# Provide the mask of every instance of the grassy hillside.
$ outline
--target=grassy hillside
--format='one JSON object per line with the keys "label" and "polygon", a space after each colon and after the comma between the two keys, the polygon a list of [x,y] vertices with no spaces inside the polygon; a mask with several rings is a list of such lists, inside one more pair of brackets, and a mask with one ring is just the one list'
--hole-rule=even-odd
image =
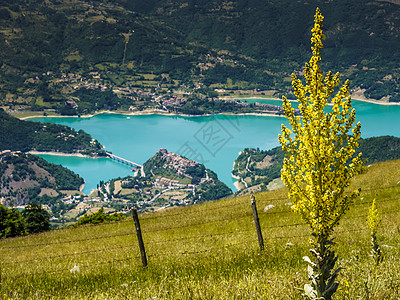
{"label": "grassy hillside", "polygon": [[[0,242],[1,264],[1,294],[7,299],[163,299],[301,299],[300,294],[294,287],[302,287],[307,280],[306,266],[301,257],[308,254],[308,229],[291,210],[285,190],[255,194],[266,248],[264,252],[259,250],[248,196],[235,198],[188,207],[171,209],[139,216],[149,263],[147,270],[142,268],[132,218],[116,223],[59,230],[22,238],[5,239]],[[400,240],[399,236],[400,208],[399,203],[400,183],[400,160],[371,165],[368,172],[355,178],[352,187],[363,187],[362,195],[351,208],[336,231],[336,247],[339,257],[338,266],[344,267],[338,278],[341,284],[336,299],[400,299]],[[376,267],[369,254],[371,249],[369,234],[366,223],[366,215],[371,202],[375,197],[382,220],[377,236],[384,254],[383,263]],[[263,209],[275,205],[267,211]]]}
{"label": "grassy hillside", "polygon": [[[64,114],[73,114],[77,104],[85,114],[97,109],[128,108],[132,105],[140,108],[143,97],[132,90],[157,91],[157,96],[171,91],[188,92],[199,91],[205,96],[216,89],[241,90],[273,90],[290,95],[290,73],[300,72],[309,55],[310,30],[316,5],[320,6],[325,18],[326,39],[324,53],[325,67],[341,73],[352,81],[352,87],[369,98],[400,101],[399,49],[400,45],[400,5],[393,1],[307,1],[275,0],[266,2],[262,0],[207,1],[183,0],[168,1],[164,0],[153,1],[101,0],[97,1],[79,0],[37,1],[33,0],[1,0],[0,5],[0,58],[2,62],[0,69],[0,105],[16,109],[55,110]],[[97,101],[87,101],[88,89],[96,89]],[[122,97],[122,88],[130,88],[128,97]]]}

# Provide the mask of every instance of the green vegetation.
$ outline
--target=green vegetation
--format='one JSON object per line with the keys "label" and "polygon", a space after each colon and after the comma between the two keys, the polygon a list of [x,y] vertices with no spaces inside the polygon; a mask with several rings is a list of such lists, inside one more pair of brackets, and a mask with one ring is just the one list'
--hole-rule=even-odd
{"label": "green vegetation", "polygon": [[103,208],[102,208],[93,214],[86,214],[82,217],[76,223],[71,226],[74,227],[80,226],[86,224],[92,224],[107,223],[124,219],[127,216],[123,214],[113,213],[115,214],[105,214]]}
{"label": "green vegetation", "polygon": [[[280,177],[280,172],[282,168],[284,153],[281,147],[277,147],[270,150],[264,150],[249,148],[244,149],[235,160],[232,175],[238,177],[240,182],[245,182],[248,187],[259,185],[260,189],[266,189],[268,183],[275,179]],[[247,187],[244,184],[243,188]]]}
{"label": "green vegetation", "polygon": [[50,230],[49,213],[38,204],[33,203],[26,206],[22,213],[18,210],[13,208],[9,209],[1,204],[0,205],[0,239],[11,237],[20,236],[37,233]]}
{"label": "green vegetation", "polygon": [[383,161],[399,159],[400,157],[400,139],[396,137],[390,136],[381,136],[379,137],[375,137],[364,139],[359,139],[359,147],[356,153],[362,152],[365,164],[370,164]]}
{"label": "green vegetation", "polygon": [[[118,222],[51,231],[26,237],[1,240],[0,255],[2,259],[0,294],[12,299],[46,298],[49,294],[55,299],[151,299],[155,297],[165,299],[301,299],[300,292],[295,289],[304,285],[307,274],[302,257],[308,251],[309,245],[305,238],[309,233],[306,226],[290,208],[287,190],[282,190],[255,194],[266,250],[259,252],[249,196],[240,197],[185,207],[180,207],[139,215],[149,264],[146,270],[142,268],[133,220],[128,218]],[[336,265],[347,267],[341,271],[341,285],[336,294],[337,299],[357,299],[394,300],[400,298],[400,239],[397,233],[400,220],[399,196],[400,160],[371,165],[366,174],[356,176],[350,189],[362,187],[362,196],[351,207],[334,234],[339,258]],[[381,224],[377,235],[385,258],[377,267],[370,257],[370,231],[367,224],[368,211],[374,198],[380,213]],[[270,204],[275,206],[264,211]]]}
{"label": "green vegetation", "polygon": [[368,217],[368,225],[370,230],[371,240],[371,255],[377,265],[383,260],[382,252],[379,245],[377,238],[377,231],[380,224],[379,215],[378,211],[376,207],[376,203],[375,199],[373,199],[372,204],[369,210]]}
{"label": "green vegetation", "polygon": [[196,201],[199,202],[210,201],[220,199],[227,196],[231,195],[232,193],[231,189],[228,187],[222,182],[218,180],[213,180],[213,182],[206,182],[201,185],[200,184],[201,191],[197,191],[201,201]]}
{"label": "green vegetation", "polygon": [[230,100],[224,101],[217,99],[204,98],[204,99],[195,98],[191,99],[190,98],[182,105],[177,107],[173,107],[171,111],[175,112],[192,115],[215,114],[223,112],[226,113],[267,113],[271,114],[282,115],[283,111],[281,107],[272,105],[256,103],[250,103],[238,101]]}
{"label": "green vegetation", "polygon": [[[235,160],[234,166],[232,173],[234,176],[239,177],[239,182],[246,182],[248,188],[255,187],[259,190],[263,190],[267,189],[267,185],[273,180],[280,177],[280,173],[282,168],[284,153],[281,147],[277,147],[270,150],[264,150],[248,148],[244,149]],[[389,136],[382,136],[380,137],[375,137],[359,140],[359,145],[355,155],[362,152],[363,156],[364,164],[370,164],[383,161],[400,159],[400,138]],[[243,183],[242,187],[245,189],[246,187]]]}
{"label": "green vegetation", "polygon": [[123,97],[119,98],[116,94],[109,90],[101,92],[100,90],[92,89],[81,88],[72,94],[74,98],[79,99],[78,107],[74,108],[69,105],[63,107],[63,110],[59,110],[61,114],[70,115],[76,115],[93,113],[93,112],[101,110],[112,110],[121,109],[128,110],[131,103],[127,98]]}
{"label": "green vegetation", "polygon": [[[307,1],[275,0],[267,3],[261,0],[235,0],[231,2],[182,0],[172,2],[166,1],[119,1],[102,0],[89,2],[82,0],[64,0],[43,2],[16,0],[0,2],[0,58],[4,63],[0,70],[0,105],[19,110],[24,109],[55,111],[64,114],[80,114],[102,109],[129,108],[142,109],[147,97],[132,90],[140,89],[157,95],[187,93],[200,95],[196,100],[206,96],[214,97],[219,94],[229,95],[235,91],[272,91],[277,95],[287,94],[291,97],[290,86],[290,73],[299,72],[307,57],[308,30],[312,24],[304,21],[303,15],[309,15],[315,10],[315,4]],[[400,100],[399,82],[400,42],[398,38],[400,6],[390,1],[356,1],[344,0],[320,3],[323,10],[327,12],[326,33],[327,37],[325,65],[340,72],[350,79],[354,88],[368,98],[382,99],[396,102]],[[84,100],[80,103],[79,97],[85,98],[86,90],[94,90],[98,93],[105,93],[100,103]],[[145,103],[147,107],[151,107],[151,103]],[[131,90],[122,91],[123,87]]]}
{"label": "green vegetation", "polygon": [[37,156],[21,153],[12,152],[7,154],[3,154],[0,158],[0,196],[5,204],[24,205],[33,202],[50,205],[54,214],[63,208],[58,206],[61,204],[59,199],[62,197],[62,190],[75,190],[77,193],[84,182],[83,179],[71,171],[59,165],[50,163]]}
{"label": "green vegetation", "polygon": [[25,223],[21,213],[15,209],[9,209],[0,203],[0,238],[14,237],[15,236],[25,235],[26,233]]}
{"label": "green vegetation", "polygon": [[22,216],[24,217],[26,224],[26,228],[28,233],[37,233],[45,231],[50,230],[50,223],[49,219],[50,217],[49,213],[45,210],[44,210],[40,204],[33,203],[29,203],[22,212]]}
{"label": "green vegetation", "polygon": [[66,126],[49,123],[43,123],[28,121],[22,121],[8,114],[0,108],[0,150],[4,150],[21,151],[25,152],[34,150],[37,151],[51,151],[67,153],[79,153],[91,156],[104,156],[106,152],[102,149],[102,145],[88,134],[82,130],[76,131]]}
{"label": "green vegetation", "polygon": [[[359,196],[361,189],[348,190],[353,177],[363,172],[362,153],[354,157],[361,134],[361,123],[356,121],[356,112],[353,108],[349,91],[349,80],[340,86],[339,73],[333,75],[331,71],[324,74],[321,68],[321,52],[325,35],[322,30],[324,17],[317,6],[314,18],[314,25],[312,29],[311,47],[312,55],[309,62],[304,66],[304,82],[292,73],[292,86],[299,103],[300,117],[296,115],[288,99],[283,96],[283,105],[285,116],[289,121],[290,126],[282,125],[282,132],[279,136],[279,141],[285,154],[281,175],[282,180],[288,190],[288,196],[293,203],[291,207],[308,226],[311,232],[309,239],[311,256],[303,257],[307,265],[309,283],[305,284],[303,291],[306,298],[310,300],[331,300],[333,295],[338,291],[340,284],[337,280],[342,267],[338,268],[336,264],[338,257],[335,251],[334,232],[350,207]],[[332,111],[325,112],[326,106],[332,102]]]}

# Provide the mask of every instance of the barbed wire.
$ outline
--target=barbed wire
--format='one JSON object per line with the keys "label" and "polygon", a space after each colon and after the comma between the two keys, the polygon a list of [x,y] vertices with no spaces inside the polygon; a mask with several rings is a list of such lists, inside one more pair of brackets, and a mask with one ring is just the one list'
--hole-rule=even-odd
{"label": "barbed wire", "polygon": [[362,189],[362,191],[371,191],[380,190],[387,189],[396,188],[400,188],[400,184],[396,184],[396,185],[387,186],[383,187],[379,187],[373,188]]}
{"label": "barbed wire", "polygon": [[[160,229],[154,230],[144,231],[144,233],[149,233],[156,232],[165,231],[173,229],[178,229],[208,224],[216,222],[226,221],[234,219],[243,218],[251,216],[251,212],[250,211],[243,214],[232,216],[229,218],[224,218],[210,221],[194,223],[182,226],[178,226],[164,227]],[[272,228],[293,227],[293,226],[306,225],[306,223],[296,223],[294,224],[288,224],[265,227],[262,228],[268,228],[268,229]],[[273,214],[280,214],[292,212],[293,211],[279,211],[275,212],[271,212],[266,214],[266,215]],[[397,198],[391,198],[393,199],[389,199],[380,201],[381,202],[387,201],[400,200]],[[352,216],[352,218],[366,217],[368,215],[360,215],[358,216]],[[369,202],[365,202],[365,204],[369,204]],[[392,210],[391,213],[395,213]],[[383,215],[386,213],[380,213]]]}
{"label": "barbed wire", "polygon": [[[170,251],[146,255],[150,258],[151,257],[155,258],[169,256],[192,255],[206,253],[212,253],[213,250],[225,249],[230,248],[236,246],[252,243],[256,243],[258,239],[252,238],[254,239],[247,239],[243,241],[235,243],[230,243],[219,246],[212,247],[196,251],[189,250],[185,250],[172,253]],[[14,276],[3,276],[4,279],[9,279],[14,280],[22,277],[33,276],[39,276],[41,275],[68,272],[68,271],[72,273],[73,268],[67,267],[69,268],[60,268],[60,269],[37,272],[25,273]],[[81,268],[93,268],[97,267],[101,265],[106,265],[118,263],[131,260],[139,260],[141,256],[132,256],[119,259],[111,259],[107,261],[103,261],[96,263],[87,263],[83,265],[81,264],[78,266]],[[287,239],[300,238],[309,237],[309,234],[299,234],[301,235],[279,236],[269,237],[268,240]],[[338,234],[352,232],[357,232],[369,230],[366,228],[356,228],[358,229],[343,230],[336,232]],[[99,251],[86,251],[79,254],[85,254]],[[132,246],[128,246],[120,247],[114,247],[113,249],[123,248]],[[54,256],[56,257],[62,257],[61,256]],[[24,261],[29,262],[30,260]],[[225,233],[229,234],[230,232]]]}
{"label": "barbed wire", "polygon": [[[161,218],[172,217],[177,217],[175,216],[194,214],[199,212],[210,211],[214,211],[222,209],[229,207],[241,206],[245,204],[243,203],[238,202],[240,203],[232,203],[225,205],[221,205],[217,207],[213,208],[213,207],[208,208],[182,212],[178,213],[169,213],[165,215],[160,215],[162,214],[156,215],[158,216],[147,217],[148,214],[142,214],[140,215],[140,219],[147,220],[152,220]],[[186,210],[185,207],[188,210],[194,207],[196,207],[196,205],[192,205],[194,206],[184,207],[183,211],[184,210]],[[212,201],[210,202],[206,202],[209,203],[213,203],[217,202]]]}
{"label": "barbed wire", "polygon": [[[398,200],[400,200],[399,196],[394,198],[384,199],[378,201],[377,203],[388,202]],[[363,201],[365,202],[361,202],[353,203],[352,206],[365,205],[367,204],[370,205],[372,204],[372,201]]]}
{"label": "barbed wire", "polygon": [[[246,205],[247,204],[243,201],[236,203],[231,203],[221,206],[223,205],[214,208],[214,207],[199,210],[180,212],[182,213],[177,213],[171,214],[173,213],[169,213],[166,215],[159,215],[152,217],[147,217],[143,214],[140,215],[141,219],[146,220],[150,220],[168,217],[193,214],[200,212],[209,211],[214,211],[222,209],[229,207],[233,207]],[[257,200],[259,201],[274,201],[289,200],[287,197],[286,198],[282,198],[262,199]],[[196,206],[192,206],[190,207],[194,207]]]}
{"label": "barbed wire", "polygon": [[[5,265],[25,262],[29,262],[36,261],[42,259],[50,259],[63,257],[70,256],[76,256],[85,254],[89,254],[107,251],[126,248],[132,248],[132,245],[125,246],[120,246],[109,248],[104,248],[97,250],[91,250],[79,252],[69,253],[64,254],[60,255],[48,256],[37,257],[33,259],[14,261],[4,262]],[[174,239],[158,240],[152,240],[146,241],[146,244],[152,244],[169,243],[188,240],[205,238],[233,234],[238,234],[245,233],[253,231],[251,230],[241,231],[234,231],[219,233],[213,233],[205,235],[199,235],[188,237]]]}
{"label": "barbed wire", "polygon": [[[120,246],[109,248],[104,248],[97,250],[91,250],[71,253],[61,254],[63,255],[45,256],[38,257],[31,259],[16,261],[4,262],[5,265],[18,263],[27,262],[37,261],[43,259],[53,259],[63,257],[74,256],[78,256],[86,254],[91,254],[100,252],[116,250],[116,249],[131,248],[133,245],[129,245],[125,246]],[[248,229],[250,230],[233,231],[218,233],[214,233],[203,235],[199,235],[188,237],[184,237],[175,239],[159,240],[152,240],[146,241],[146,244],[158,244],[171,243],[179,241],[184,241],[196,239],[200,239],[217,237],[219,236],[235,234],[236,235],[252,232],[255,230]],[[271,229],[289,227],[294,227],[302,225],[308,225],[305,223],[298,223],[296,224],[288,224],[275,226],[263,227],[263,229]],[[283,238],[290,238],[293,236],[287,236],[283,237],[268,237],[268,239]],[[343,232],[349,232],[354,230],[340,231]],[[363,215],[364,218],[367,215]],[[303,236],[308,236],[306,235],[300,235]]]}
{"label": "barbed wire", "polygon": [[[136,235],[133,231],[132,232],[119,234],[108,235],[96,237],[86,238],[71,240],[33,244],[10,246],[4,246],[0,248],[0,249],[14,249],[30,247],[36,247],[52,245],[60,244],[73,243],[83,242],[103,239]],[[177,226],[163,227],[159,229],[153,230],[146,230],[142,233],[151,233],[164,231],[175,230],[214,223],[232,220],[236,220],[242,218],[251,217],[251,212],[249,211],[241,214],[233,215],[229,218],[220,218],[220,219],[202,222],[192,223],[182,226]],[[271,229],[278,228],[293,227],[307,224],[303,222],[301,223],[290,224],[286,224],[271,226],[264,226],[263,229]],[[267,215],[272,214],[281,214],[286,213],[291,211],[279,211],[277,212],[267,213]],[[392,198],[390,199],[381,200],[380,202],[387,202],[397,200],[400,198]],[[389,214],[393,214],[399,211],[392,211],[388,212],[381,212],[381,215]],[[367,217],[366,213],[358,216],[350,216],[353,218],[358,218]]]}
{"label": "barbed wire", "polygon": [[252,216],[252,213],[250,211],[235,215],[231,215],[231,217],[230,218],[226,218],[216,219],[210,221],[193,223],[187,225],[181,226],[176,226],[164,227],[159,229],[153,230],[143,231],[143,233],[150,233],[164,231],[179,229],[190,227],[203,225],[208,224],[225,221],[234,220],[247,217]]}
{"label": "barbed wire", "polygon": [[[240,242],[225,244],[225,245],[213,247],[197,251],[184,250],[179,252],[171,253],[170,251],[166,252],[148,255],[148,257],[155,257],[187,255],[191,255],[205,253],[218,249],[225,249],[231,247],[245,244],[254,243],[258,240],[254,239],[246,239]],[[67,256],[72,256],[100,252],[106,250],[114,250],[123,248],[132,247],[132,245],[125,246],[122,246],[105,249],[84,251],[83,252],[66,254],[48,257],[42,257],[30,260],[18,261],[10,262],[10,264],[17,263],[35,261],[41,259],[49,259]],[[48,274],[65,272],[70,271],[72,272],[70,268],[63,268],[61,269],[51,270],[40,272],[24,273],[12,277],[4,276],[8,279],[15,279],[27,276],[38,276]],[[185,240],[219,236],[223,235],[243,233],[249,232],[250,230],[244,231],[233,231],[214,234],[200,235],[190,237],[167,240],[165,242],[171,242],[181,240]],[[140,256],[134,256],[120,259],[113,259],[96,263],[88,263],[83,267],[88,268],[92,268],[101,265],[106,265],[140,258]],[[300,235],[276,236],[269,236],[267,240],[302,238],[311,236],[308,234],[298,234]],[[369,228],[357,228],[355,229],[349,229],[337,231],[336,234],[355,232],[367,231]],[[305,225],[305,223],[298,223],[296,224],[290,224],[268,227],[266,228],[273,228]],[[156,243],[163,242],[165,241],[155,241],[153,240],[148,243]],[[366,217],[366,215],[361,215],[360,217]],[[391,211],[390,214],[396,212]]]}
{"label": "barbed wire", "polygon": [[254,239],[250,240],[247,240],[235,243],[231,243],[220,246],[211,247],[206,249],[196,251],[188,250],[181,251],[173,253],[166,251],[168,252],[163,252],[155,254],[151,254],[147,256],[151,257],[156,257],[171,256],[171,255],[175,256],[192,254],[196,254],[201,253],[210,252],[213,250],[228,248],[239,245],[247,244],[251,242],[256,242],[257,240],[258,239]]}
{"label": "barbed wire", "polygon": [[[246,204],[242,201],[237,203],[231,203],[221,206],[219,206],[215,208],[212,207],[204,209],[198,210],[188,211],[177,213],[170,213],[166,215],[159,215],[152,217],[145,217],[142,213],[141,218],[141,219],[146,220],[151,220],[161,218],[184,215],[193,214],[200,212],[207,211],[213,211],[223,209],[229,207],[242,206]],[[271,201],[269,202],[278,201],[289,201],[291,200],[287,197],[282,197],[278,198],[267,198],[257,199],[257,202],[266,201]],[[400,186],[398,185],[394,185],[392,186],[382,187],[376,188],[362,189],[362,192],[366,191],[370,191],[383,190],[395,188],[400,188]],[[351,192],[346,192],[346,194],[350,193]],[[217,201],[212,201],[213,203],[218,201],[216,200]],[[192,207],[190,208],[194,207],[196,206],[190,206]],[[356,204],[354,205],[358,205],[360,204]],[[369,202],[364,202],[367,203]]]}
{"label": "barbed wire", "polygon": [[[42,256],[31,259],[19,260],[4,262],[1,265],[9,265],[25,263],[42,260],[53,260],[58,258],[80,256],[102,252],[112,252],[119,249],[129,248],[133,245],[125,245],[108,248],[104,248],[71,253],[65,253],[58,255]],[[145,230],[144,233],[150,233],[173,230],[210,224],[220,222],[251,217],[251,210],[238,214],[231,214],[227,217],[198,222],[194,222],[181,226],[176,226],[164,227],[153,230]],[[108,235],[88,238],[83,238],[71,240],[24,245],[10,246],[4,246],[0,248],[2,250],[44,246],[83,242],[111,238],[136,235],[132,232]],[[239,242],[221,245],[197,251],[187,250],[171,253],[170,251],[147,255],[150,257],[155,257],[188,255],[192,255],[204,253],[219,249],[227,249],[227,248],[256,242],[256,239],[245,238]],[[187,241],[195,239],[203,239],[231,235],[237,235],[251,232],[254,230],[246,230],[212,233],[162,240],[150,240],[146,242],[152,245]],[[40,272],[25,273],[11,277],[5,276],[9,279],[15,279],[26,276],[36,276],[71,271],[70,267],[52,270]],[[140,258],[140,256],[132,256],[123,258],[82,265],[86,268],[92,268],[101,265],[106,265]],[[303,226],[308,224],[302,222],[297,223],[268,226],[263,226],[262,231],[280,228],[285,228]],[[148,218],[142,217],[143,221],[152,220],[166,217],[199,213],[199,209],[182,213],[162,215]],[[304,233],[303,234],[276,236],[268,236],[268,240],[303,238],[311,235]],[[242,206],[246,203],[238,202],[240,203],[230,203],[216,208],[212,207],[206,209],[200,210],[200,212],[221,210],[230,207]],[[366,231],[370,229],[358,227],[360,228],[341,230],[334,233],[337,234]],[[365,189],[364,192],[390,189],[400,187],[396,185],[384,187]],[[291,213],[291,210],[276,211],[268,212],[263,216]],[[287,198],[263,199],[258,199],[259,202],[270,201],[268,202],[290,200]],[[391,215],[400,212],[399,210],[391,210],[387,212],[380,212],[380,216]],[[379,200],[379,202],[387,202],[400,200],[397,196],[391,198]],[[355,206],[370,204],[370,200],[351,204]],[[355,216],[351,216],[351,218],[367,218],[367,213]],[[111,225],[116,223],[108,223],[104,225]]]}
{"label": "barbed wire", "polygon": [[[242,242],[234,243],[230,243],[226,245],[204,249],[203,250],[195,251],[187,250],[173,253],[169,252],[165,252],[154,254],[146,255],[149,257],[156,257],[171,256],[190,255],[211,252],[212,250],[228,248],[239,245],[247,244],[250,242],[254,242],[257,240],[247,240]],[[68,272],[69,270],[72,274],[72,270],[69,266],[68,268],[64,268],[39,272],[25,273],[14,276],[8,276],[2,277],[9,279],[15,279],[27,276],[38,276],[48,274]],[[98,263],[94,263],[84,265],[80,265],[80,267],[91,268],[97,267],[100,265],[104,265],[113,264],[117,262],[127,261],[129,260],[138,259],[142,256],[134,256],[130,257],[121,259],[112,259],[107,261],[103,261]]]}
{"label": "barbed wire", "polygon": [[15,249],[19,248],[36,247],[52,245],[56,245],[63,244],[81,242],[110,238],[134,235],[136,234],[134,232],[130,232],[128,233],[118,234],[102,236],[89,238],[82,239],[70,240],[56,242],[52,242],[36,244],[21,245],[13,246],[5,246],[0,248],[0,250],[3,249]]}
{"label": "barbed wire", "polygon": [[149,241],[146,243],[154,244],[167,243],[181,241],[196,239],[200,239],[209,237],[211,238],[216,236],[220,236],[232,234],[239,234],[251,232],[252,230],[248,229],[250,230],[240,231],[234,231],[218,233],[213,233],[204,235],[200,235],[188,237],[173,239],[164,240],[154,241]]}
{"label": "barbed wire", "polygon": [[[80,256],[85,254],[116,250],[117,249],[129,248],[133,245],[129,245],[125,246],[120,246],[109,248],[104,248],[97,250],[92,250],[70,253],[45,257],[37,257],[33,259],[26,260],[5,262],[4,264],[6,265],[25,262],[30,262],[39,260],[44,259],[52,259],[69,256]],[[214,233],[203,235],[199,235],[174,239],[160,240],[153,240],[147,241],[148,244],[173,243],[173,242],[190,240],[195,239],[214,238],[212,237],[234,234],[241,234],[250,232],[254,231],[249,229],[250,230],[233,231],[218,233]],[[268,229],[272,229],[290,227],[295,227],[303,225],[308,225],[305,223],[297,223],[293,224],[288,224],[273,226],[263,227],[264,230]],[[280,239],[287,238],[302,237],[309,236],[309,234],[303,234],[305,235],[287,236],[283,236],[279,237],[269,236],[268,239]],[[360,228],[356,229],[342,230],[335,233],[341,234],[340,233],[360,231],[367,230],[367,228]],[[363,215],[355,216],[356,218],[367,217],[367,215]],[[400,211],[392,211],[388,214],[398,213]]]}
{"label": "barbed wire", "polygon": [[118,249],[128,248],[132,248],[132,245],[129,245],[125,246],[120,246],[109,248],[104,248],[96,250],[90,250],[78,252],[70,253],[64,253],[59,255],[35,257],[34,259],[28,259],[24,260],[12,261],[3,262],[4,266],[5,265],[30,262],[46,259],[53,259],[65,257],[80,256],[86,254],[91,254],[101,252],[110,251]]}

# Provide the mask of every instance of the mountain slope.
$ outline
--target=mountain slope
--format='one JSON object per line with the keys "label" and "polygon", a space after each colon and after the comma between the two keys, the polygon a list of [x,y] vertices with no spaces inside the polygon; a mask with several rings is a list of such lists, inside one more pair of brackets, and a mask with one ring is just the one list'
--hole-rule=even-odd
{"label": "mountain slope", "polygon": [[89,84],[89,77],[99,77],[110,92],[116,87],[139,86],[148,89],[192,89],[198,86],[214,89],[250,89],[273,90],[290,95],[289,75],[293,72],[301,72],[304,64],[310,57],[309,40],[315,6],[319,6],[325,17],[325,28],[326,38],[323,59],[325,66],[335,72],[339,71],[352,82],[352,88],[370,98],[394,101],[400,101],[400,52],[400,5],[385,1],[348,0],[307,2],[286,0],[282,1],[244,0],[225,1],[165,0],[142,1],[110,0],[88,1],[83,0],[33,1],[16,0],[11,2],[4,0],[0,2],[0,68],[1,104],[15,108],[60,109],[67,106],[66,101],[71,101],[73,89],[67,82],[83,80]]}
{"label": "mountain slope", "polygon": [[78,192],[81,186],[84,182],[82,178],[78,175],[67,169],[59,165],[50,163],[39,157],[19,152],[2,151],[0,154],[0,196],[2,204],[7,205],[25,205],[29,203],[43,201],[46,205],[56,204],[56,200],[61,198],[61,190],[74,190]]}

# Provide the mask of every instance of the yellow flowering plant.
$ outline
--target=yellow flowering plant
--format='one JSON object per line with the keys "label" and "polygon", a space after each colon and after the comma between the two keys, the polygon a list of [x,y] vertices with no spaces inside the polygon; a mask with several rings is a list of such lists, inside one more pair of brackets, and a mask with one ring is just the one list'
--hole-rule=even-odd
{"label": "yellow flowering plant", "polygon": [[[324,76],[320,68],[322,43],[326,36],[322,33],[323,17],[318,7],[314,17],[314,24],[311,41],[313,55],[304,68],[305,84],[292,73],[292,85],[299,104],[299,115],[293,108],[287,98],[283,96],[283,108],[291,128],[282,125],[282,132],[279,136],[279,140],[286,155],[281,173],[282,180],[288,188],[288,192],[293,204],[292,209],[299,214],[302,218],[311,228],[313,261],[308,257],[303,258],[309,263],[308,271],[310,280],[310,284],[305,285],[304,292],[309,299],[331,299],[332,295],[337,289],[339,284],[335,282],[340,268],[332,273],[337,258],[331,249],[332,243],[331,236],[335,227],[360,192],[359,190],[344,194],[353,176],[360,172],[362,165],[361,153],[355,157],[355,153],[361,133],[361,123],[354,125],[356,121],[355,111],[352,107],[349,91],[349,81],[339,88],[339,72],[334,75],[330,72]],[[324,112],[328,102],[332,104],[330,111]]]}
{"label": "yellow flowering plant", "polygon": [[370,229],[371,237],[371,244],[372,248],[371,255],[375,261],[376,265],[378,265],[383,259],[381,250],[377,240],[377,231],[379,224],[379,214],[376,206],[375,199],[374,199],[371,206],[369,210],[368,219],[368,225]]}

